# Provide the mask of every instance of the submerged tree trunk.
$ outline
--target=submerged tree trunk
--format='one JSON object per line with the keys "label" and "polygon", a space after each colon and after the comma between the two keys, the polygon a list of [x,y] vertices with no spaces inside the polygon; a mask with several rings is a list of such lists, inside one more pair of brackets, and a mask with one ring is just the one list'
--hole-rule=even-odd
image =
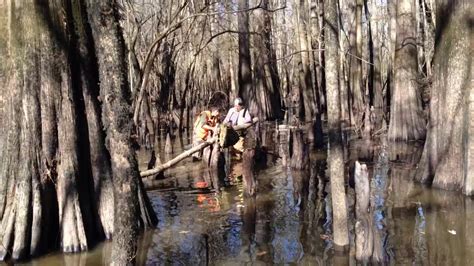
{"label": "submerged tree trunk", "polygon": [[415,11],[415,2],[411,0],[399,0],[396,7],[396,39],[394,69],[394,84],[391,99],[390,122],[388,132],[388,136],[389,140],[400,140],[407,141],[424,139],[426,132],[426,126],[422,113],[421,97],[417,85],[417,53],[416,34]]}
{"label": "submerged tree trunk", "polygon": [[[106,32],[95,32],[93,41],[88,27],[85,3],[79,0],[70,2],[56,1],[29,1],[8,1],[9,22],[8,29],[9,48],[8,81],[5,115],[9,120],[2,120],[1,127],[9,130],[1,130],[0,139],[2,144],[0,167],[0,215],[1,219],[0,242],[0,258],[17,260],[36,255],[60,246],[64,252],[77,252],[86,250],[96,242],[114,234],[114,262],[125,263],[134,257],[133,246],[136,228],[153,225],[156,220],[140,181],[134,152],[131,148],[131,127],[129,98],[124,66],[123,43],[120,39],[115,14],[115,3],[107,4],[108,9],[98,8],[91,21],[101,20],[99,28],[106,28]],[[99,114],[98,89],[97,82],[99,77],[103,112]],[[97,72],[92,42],[96,44],[100,66]],[[114,175],[115,192],[111,180],[111,168]],[[101,119],[108,132],[103,132]],[[108,150],[104,147],[106,134]]]}
{"label": "submerged tree trunk", "polygon": [[[102,110],[102,120],[107,134],[106,145],[111,155],[112,169],[115,196],[114,235],[112,250],[112,264],[119,265],[133,262],[136,256],[138,229],[145,226],[149,223],[154,223],[154,219],[147,221],[149,203],[140,194],[145,193],[139,174],[136,156],[131,144],[131,136],[133,124],[130,119],[131,115],[130,95],[126,76],[125,51],[125,46],[117,19],[117,6],[115,2],[99,2],[91,1],[89,5],[89,19],[97,53],[101,91],[100,95],[103,101]],[[140,225],[140,207],[143,216]]]}
{"label": "submerged tree trunk", "polygon": [[106,238],[110,239],[113,231],[114,199],[113,187],[110,160],[110,155],[105,146],[105,135],[102,129],[102,124],[98,99],[99,93],[99,82],[94,72],[97,71],[97,65],[91,52],[93,44],[90,43],[88,29],[79,25],[87,25],[87,19],[86,8],[81,0],[72,0],[72,14],[75,26],[75,32],[77,40],[76,48],[80,52],[76,55],[75,62],[80,62],[73,66],[73,73],[79,73],[77,79],[80,80],[82,94],[84,101],[84,110],[86,115],[88,132],[89,152],[91,160],[91,164],[90,168],[93,179],[94,193],[93,202],[95,202],[98,213],[98,219],[97,224],[101,224]]}
{"label": "submerged tree trunk", "polygon": [[256,180],[256,168],[257,166],[255,161],[256,157],[257,151],[260,147],[259,141],[256,130],[253,128],[249,128],[246,133],[244,140],[244,149],[242,155],[242,172],[244,187],[244,191],[246,196],[254,196],[256,192],[257,187]]}
{"label": "submerged tree trunk", "polygon": [[373,238],[371,214],[369,207],[370,199],[370,185],[369,176],[366,163],[361,165],[357,160],[355,163],[354,178],[356,198],[356,203],[355,212],[356,216],[355,231],[356,258],[358,261],[365,262],[369,261],[373,253]]}
{"label": "submerged tree trunk", "polygon": [[467,195],[474,195],[474,144],[472,140],[474,129],[474,91],[472,87],[473,69],[473,53],[474,49],[472,41],[474,34],[472,27],[472,21],[474,14],[472,1],[463,1],[447,0],[437,2],[437,28],[436,45],[437,49],[435,56],[433,70],[433,83],[430,106],[430,113],[427,138],[422,156],[418,168],[417,180],[426,183],[430,183],[439,188],[454,190],[461,190]]}
{"label": "submerged tree trunk", "polygon": [[338,83],[338,63],[339,59],[338,54],[338,29],[336,0],[325,0],[325,18],[326,23],[325,34],[325,48],[326,68],[325,68],[327,92],[328,133],[329,137],[329,169],[331,186],[333,217],[333,224],[334,244],[338,246],[345,246],[349,244],[349,238],[347,220],[347,212],[345,190],[345,175],[343,154],[342,147],[341,121],[340,100],[340,95]]}
{"label": "submerged tree trunk", "polygon": [[290,130],[289,134],[292,134],[292,147],[289,148],[292,149],[292,154],[291,158],[290,167],[293,169],[301,170],[305,170],[309,169],[309,151],[306,143],[305,142],[304,134],[303,130],[298,128],[294,130]]}

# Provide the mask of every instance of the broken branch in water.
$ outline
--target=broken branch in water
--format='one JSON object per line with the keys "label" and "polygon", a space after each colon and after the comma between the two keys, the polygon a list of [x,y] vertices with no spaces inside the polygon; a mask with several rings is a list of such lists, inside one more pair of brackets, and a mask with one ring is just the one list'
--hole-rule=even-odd
{"label": "broken branch in water", "polygon": [[169,168],[184,159],[212,144],[218,139],[214,137],[204,142],[180,154],[171,160],[152,169],[140,172],[140,177],[145,177],[157,174]]}
{"label": "broken branch in water", "polygon": [[[142,178],[158,174],[178,163],[184,159],[191,156],[195,153],[213,144],[218,138],[213,136],[212,138],[200,144],[195,146],[190,149],[185,151],[169,161],[154,168],[140,172],[140,175]],[[253,118],[251,123],[244,124],[233,127],[235,131],[236,130],[241,130],[246,129],[258,122],[258,118]]]}

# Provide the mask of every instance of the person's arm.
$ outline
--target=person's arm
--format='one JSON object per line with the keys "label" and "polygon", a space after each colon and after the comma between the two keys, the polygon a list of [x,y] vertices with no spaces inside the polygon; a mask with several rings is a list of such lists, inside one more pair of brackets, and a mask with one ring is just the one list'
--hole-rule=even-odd
{"label": "person's arm", "polygon": [[210,130],[214,132],[215,128],[215,127],[210,126],[206,124],[205,124],[201,127],[207,130]]}
{"label": "person's arm", "polygon": [[206,114],[205,114],[201,117],[202,121],[202,125],[201,127],[206,130],[211,130],[209,131],[215,132],[215,131],[217,127],[217,124],[216,126],[212,126],[208,125],[208,118]]}
{"label": "person's arm", "polygon": [[207,119],[207,117],[205,113],[202,113],[199,117],[199,123],[197,125],[198,128],[203,128],[204,130],[206,125]]}
{"label": "person's arm", "polygon": [[233,112],[233,108],[231,108],[228,112],[224,120],[223,119],[223,124],[228,124],[226,123],[230,122],[230,118],[231,118]]}

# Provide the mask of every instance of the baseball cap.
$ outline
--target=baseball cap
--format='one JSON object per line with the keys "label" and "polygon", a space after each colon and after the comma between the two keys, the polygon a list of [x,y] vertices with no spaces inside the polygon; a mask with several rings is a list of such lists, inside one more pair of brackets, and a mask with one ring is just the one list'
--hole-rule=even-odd
{"label": "baseball cap", "polygon": [[239,97],[240,98],[236,98],[234,101],[234,105],[237,105],[242,106],[243,104],[243,100]]}

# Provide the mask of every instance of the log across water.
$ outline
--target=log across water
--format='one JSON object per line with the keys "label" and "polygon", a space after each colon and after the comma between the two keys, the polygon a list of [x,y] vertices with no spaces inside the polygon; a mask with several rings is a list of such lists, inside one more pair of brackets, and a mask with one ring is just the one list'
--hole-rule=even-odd
{"label": "log across water", "polygon": [[[154,168],[140,172],[140,175],[142,178],[152,176],[160,173],[178,163],[184,159],[201,150],[215,143],[218,139],[216,136],[210,139],[186,151],[185,151],[169,161]],[[252,122],[241,125],[235,126],[233,130],[241,130],[246,129],[258,122],[258,118],[253,118]]]}

